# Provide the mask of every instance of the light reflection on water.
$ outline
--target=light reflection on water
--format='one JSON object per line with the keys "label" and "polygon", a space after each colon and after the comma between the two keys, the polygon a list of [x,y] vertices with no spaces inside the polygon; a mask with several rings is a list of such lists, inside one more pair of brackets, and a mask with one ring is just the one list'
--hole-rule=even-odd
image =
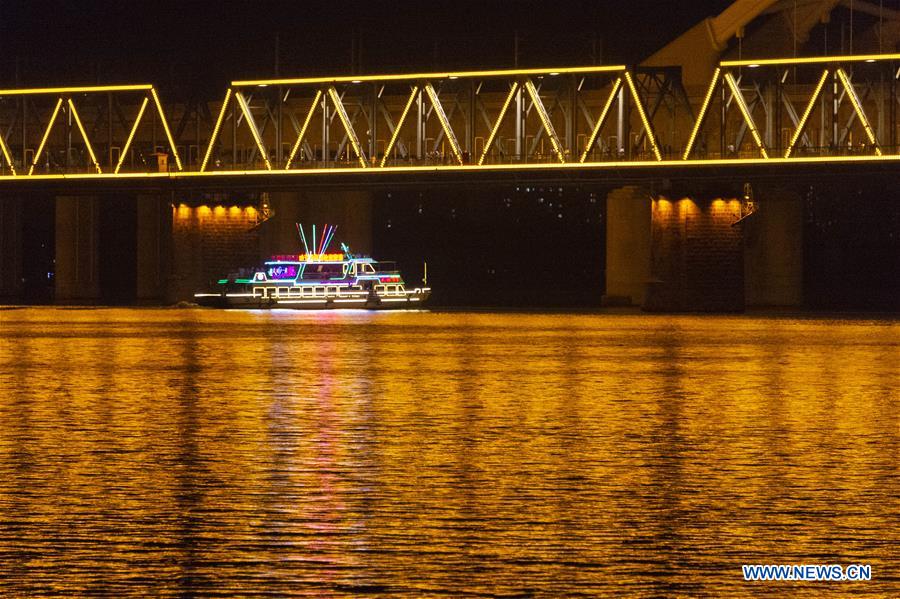
{"label": "light reflection on water", "polygon": [[[0,311],[0,594],[248,594],[254,591],[348,597],[373,594],[539,596],[614,594],[636,596],[783,594],[817,597],[826,592],[900,595],[900,454],[900,325],[898,321],[626,315],[230,312],[191,310],[72,310],[45,308]],[[872,563],[874,580],[870,583],[749,585],[741,581],[741,563]]]}

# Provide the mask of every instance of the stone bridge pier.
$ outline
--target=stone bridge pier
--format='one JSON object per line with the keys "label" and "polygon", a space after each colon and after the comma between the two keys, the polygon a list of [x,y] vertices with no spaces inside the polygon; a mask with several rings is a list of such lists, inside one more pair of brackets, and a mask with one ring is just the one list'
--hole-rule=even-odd
{"label": "stone bridge pier", "polygon": [[803,302],[803,208],[800,194],[789,190],[776,188],[754,190],[752,199],[734,191],[712,192],[707,189],[671,189],[658,193],[646,187],[630,186],[613,190],[607,197],[606,294],[603,301],[608,305],[637,305],[648,311],[738,311],[755,307],[800,307]]}

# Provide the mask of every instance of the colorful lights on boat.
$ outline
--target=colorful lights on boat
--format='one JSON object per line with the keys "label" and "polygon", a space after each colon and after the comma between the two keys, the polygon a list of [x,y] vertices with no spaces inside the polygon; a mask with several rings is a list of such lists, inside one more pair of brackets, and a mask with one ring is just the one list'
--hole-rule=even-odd
{"label": "colorful lights on boat", "polygon": [[298,273],[297,265],[291,264],[278,264],[269,267],[267,270],[268,277],[275,280],[283,280],[288,279],[292,280],[296,278]]}
{"label": "colorful lights on boat", "polygon": [[343,253],[314,253],[310,254],[301,254],[279,255],[272,256],[268,263],[281,262],[337,262],[344,261],[345,257]]}

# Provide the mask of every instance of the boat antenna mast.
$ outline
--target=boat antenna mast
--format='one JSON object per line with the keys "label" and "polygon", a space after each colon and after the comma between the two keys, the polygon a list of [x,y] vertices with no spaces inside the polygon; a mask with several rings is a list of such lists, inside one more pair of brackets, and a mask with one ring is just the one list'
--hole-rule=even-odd
{"label": "boat antenna mast", "polygon": [[[337,225],[330,226],[326,223],[322,228],[322,233],[317,244],[316,226],[314,223],[311,227],[311,236],[307,238],[302,223],[295,223],[298,233],[303,245],[308,262],[309,261],[326,253],[337,229]],[[312,245],[309,243],[311,239]]]}

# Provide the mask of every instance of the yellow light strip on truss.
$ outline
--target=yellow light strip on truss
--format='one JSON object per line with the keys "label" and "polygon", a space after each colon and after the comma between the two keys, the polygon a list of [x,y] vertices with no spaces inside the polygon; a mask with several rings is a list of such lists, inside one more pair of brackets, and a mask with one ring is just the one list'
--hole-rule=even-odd
{"label": "yellow light strip on truss", "polygon": [[255,122],[252,116],[249,105],[243,95],[239,92],[235,92],[234,96],[242,112],[253,137],[260,154],[264,161],[267,170],[273,170]]}
{"label": "yellow light strip on truss", "polygon": [[82,123],[79,115],[71,98],[68,98],[67,102],[76,123],[78,129],[86,146],[89,156],[97,172],[102,174],[102,171]]}
{"label": "yellow light strip on truss", "polygon": [[701,127],[719,80],[721,68],[717,67],[714,72],[713,76],[702,104],[690,136],[682,158],[684,160],[688,160],[697,136]]}
{"label": "yellow light strip on truss", "polygon": [[214,126],[205,155],[200,168],[200,172],[204,172],[209,160],[223,120],[228,105],[232,94],[232,88],[227,88],[225,97],[221,106],[220,111]]}
{"label": "yellow light strip on truss", "polygon": [[798,123],[795,131],[785,152],[784,157],[789,158],[805,127],[806,123],[814,108],[816,102],[826,81],[830,71],[826,68],[823,72],[806,107],[802,116]]}
{"label": "yellow light strip on truss", "polygon": [[119,160],[114,170],[114,174],[118,174],[121,167],[125,160],[129,149],[149,101],[148,97],[144,97],[143,101],[125,143],[120,153]]}
{"label": "yellow light strip on truss", "polygon": [[58,94],[81,93],[93,93],[123,91],[134,91],[149,90],[152,86],[148,84],[143,84],[139,85],[121,85],[99,86],[66,87],[44,88],[34,88],[10,89],[0,90],[0,96],[17,95]]}
{"label": "yellow light strip on truss", "polygon": [[560,68],[496,70],[450,72],[434,72],[399,74],[389,74],[358,76],[350,76],[256,80],[233,81],[231,86],[240,87],[247,86],[292,85],[335,83],[381,82],[454,78],[481,78],[549,75],[606,73],[625,71],[626,67],[621,65]]}
{"label": "yellow light strip on truss", "polygon": [[502,106],[496,121],[485,143],[481,156],[478,161],[478,166],[482,165],[493,143],[501,125],[504,117],[517,90],[519,85],[517,81],[514,81],[511,86],[508,94]]}
{"label": "yellow light strip on truss", "polygon": [[411,88],[411,92],[392,134],[388,144],[385,148],[384,155],[379,166],[384,167],[399,135],[401,129],[416,97],[419,91],[418,85],[413,85]]}
{"label": "yellow light strip on truss", "polygon": [[462,152],[454,132],[451,127],[447,116],[435,90],[429,81],[424,87],[444,132],[458,163],[463,164]]}
{"label": "yellow light strip on truss", "polygon": [[57,102],[54,109],[40,143],[29,168],[28,175],[31,176],[40,157],[59,112],[63,102],[63,98],[58,98]]}
{"label": "yellow light strip on truss", "polygon": [[178,171],[182,171],[183,167],[175,143],[168,125],[166,117],[164,113],[162,105],[155,89],[156,88],[151,87],[150,92],[156,106],[165,133],[174,157]]}
{"label": "yellow light strip on truss", "polygon": [[723,67],[751,67],[775,65],[822,64],[849,62],[872,62],[900,60],[900,54],[868,54],[866,55],[830,56],[822,57],[788,58],[774,59],[724,61],[719,64]]}
{"label": "yellow light strip on truss", "polygon": [[366,168],[368,166],[359,141],[355,131],[352,126],[349,116],[346,111],[337,90],[333,86],[329,86],[328,92],[339,118],[343,125],[349,140],[357,156],[359,162],[362,168]]}
{"label": "yellow light strip on truss", "polygon": [[657,161],[661,161],[662,157],[658,146],[655,137],[652,127],[649,121],[633,80],[630,71],[625,71],[624,75],[632,96],[640,118],[645,129],[647,139],[650,141],[652,149]]}
{"label": "yellow light strip on truss", "polygon": [[579,162],[584,163],[588,155],[592,149],[613,104],[616,96],[621,86],[622,78],[620,77],[614,81],[612,89],[605,103],[589,137],[584,150],[580,158]]}
{"label": "yellow light strip on truss", "polygon": [[845,72],[842,68],[838,68],[836,72],[851,101],[851,102],[871,144],[874,146],[876,155],[881,155],[881,150],[878,145],[876,137],[863,110],[862,106],[850,80]]}
{"label": "yellow light strip on truss", "polygon": [[737,159],[703,159],[684,161],[680,159],[659,161],[655,160],[581,163],[577,162],[557,163],[525,163],[486,165],[387,166],[382,169],[363,169],[358,167],[316,168],[277,170],[210,171],[206,172],[193,171],[154,173],[113,173],[44,174],[34,175],[30,177],[0,176],[0,181],[59,181],[131,179],[166,179],[171,181],[207,177],[242,177],[346,175],[380,173],[388,174],[392,173],[479,172],[491,172],[607,169],[612,171],[671,168],[675,169],[735,166],[772,166],[788,168],[801,164],[900,163],[900,155],[889,154],[885,155],[853,155],[792,157],[787,159],[781,157]]}
{"label": "yellow light strip on truss", "polygon": [[724,78],[731,90],[734,98],[742,114],[754,140],[758,147],[761,154],[764,159],[768,159],[768,155],[761,138],[750,113],[743,96],[732,74],[726,72]]}
{"label": "yellow light strip on truss", "polygon": [[0,151],[2,151],[3,156],[12,174],[12,176],[16,176],[16,172],[9,149],[5,141],[0,134]]}
{"label": "yellow light strip on truss", "polygon": [[526,79],[525,87],[531,99],[546,132],[551,142],[554,152],[561,163],[565,163],[565,156],[563,152],[558,138],[549,116],[531,79]]}
{"label": "yellow light strip on truss", "polygon": [[296,140],[291,150],[287,161],[284,168],[289,169],[299,149],[304,138],[309,124],[314,114],[322,94],[322,90],[317,90],[313,100],[299,132]]}

